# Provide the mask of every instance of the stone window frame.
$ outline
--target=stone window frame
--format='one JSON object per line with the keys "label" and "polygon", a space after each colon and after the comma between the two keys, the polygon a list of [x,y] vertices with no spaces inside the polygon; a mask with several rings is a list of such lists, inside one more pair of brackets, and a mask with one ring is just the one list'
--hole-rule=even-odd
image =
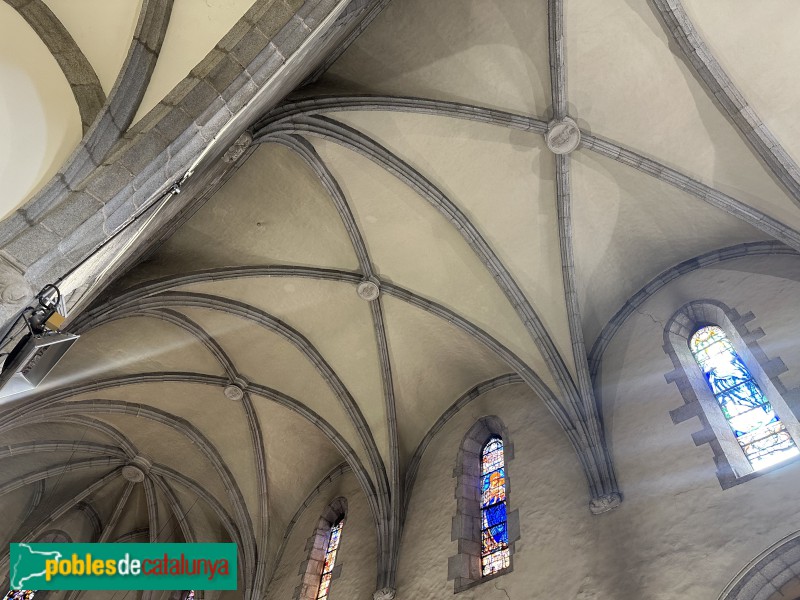
{"label": "stone window frame", "polygon": [[[342,519],[346,519],[348,506],[346,498],[338,497],[329,503],[321,515],[315,530],[306,542],[305,549],[308,553],[308,557],[300,566],[298,574],[302,576],[301,583],[294,589],[293,600],[316,600],[320,584],[324,561],[332,527]],[[342,564],[337,555],[337,561],[331,573],[331,590],[333,590],[333,582],[341,576]]]}
{"label": "stone window frame", "polygon": [[[506,426],[498,416],[482,416],[466,433],[459,447],[453,475],[456,480],[456,514],[452,517],[451,540],[457,542],[457,554],[448,557],[448,580],[454,580],[454,593],[458,593],[502,576],[513,571],[513,559],[515,543],[520,537],[519,509],[511,511],[511,478],[509,472],[509,464],[514,458],[514,446]],[[510,566],[491,575],[481,576],[481,513],[480,500],[481,452],[488,440],[493,436],[500,437],[503,442],[504,453],[507,518]]]}
{"label": "stone window frame", "polygon": [[666,383],[676,383],[685,403],[669,413],[675,425],[694,417],[699,418],[703,428],[691,435],[695,445],[709,444],[713,452],[717,477],[723,491],[796,461],[799,457],[791,458],[756,472],[744,454],[691,352],[689,341],[692,335],[703,326],[716,325],[722,329],[785,425],[796,444],[800,447],[800,388],[788,391],[779,376],[789,370],[780,357],[769,358],[757,342],[766,335],[761,327],[751,330],[746,326],[757,317],[750,311],[743,315],[718,300],[705,299],[689,302],[678,309],[666,323],[663,336],[663,350],[671,359],[674,369],[665,375]]}

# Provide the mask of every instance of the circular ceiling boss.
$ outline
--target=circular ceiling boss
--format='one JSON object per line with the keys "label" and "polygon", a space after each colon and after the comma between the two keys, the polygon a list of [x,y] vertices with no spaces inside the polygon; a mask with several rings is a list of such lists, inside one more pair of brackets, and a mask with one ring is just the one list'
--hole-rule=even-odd
{"label": "circular ceiling boss", "polygon": [[368,279],[359,283],[357,290],[359,297],[366,301],[374,301],[380,296],[380,289],[378,283],[372,279]]}
{"label": "circular ceiling boss", "polygon": [[569,154],[577,148],[581,140],[581,136],[580,129],[575,121],[569,117],[565,117],[562,119],[554,120],[549,123],[545,137],[548,148],[555,154]]}

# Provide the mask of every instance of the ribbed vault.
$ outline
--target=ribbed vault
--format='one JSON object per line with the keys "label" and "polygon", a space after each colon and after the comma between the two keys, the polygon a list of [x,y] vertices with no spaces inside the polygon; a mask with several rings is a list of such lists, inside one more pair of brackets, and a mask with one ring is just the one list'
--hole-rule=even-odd
{"label": "ribbed vault", "polygon": [[[262,598],[299,516],[325,482],[349,472],[358,481],[370,510],[378,552],[376,589],[393,588],[404,519],[422,456],[434,437],[460,409],[487,392],[508,385],[527,384],[575,449],[574,469],[587,479],[587,505],[598,515],[622,502],[595,392],[597,369],[613,335],[638,306],[668,282],[710,264],[748,255],[793,254],[800,251],[799,176],[792,152],[759,116],[713,53],[730,42],[716,27],[704,32],[678,2],[474,0],[395,0],[352,5],[372,23],[362,31],[357,25],[328,61],[282,104],[248,119],[248,132],[192,197],[146,229],[144,240],[118,251],[130,267],[87,309],[71,317],[69,330],[83,335],[37,394],[0,414],[3,503],[21,525],[2,530],[6,538],[34,539],[52,529],[94,539],[229,540],[240,544],[243,598]],[[172,3],[147,0],[125,68],[146,70],[130,107],[113,90],[98,119],[115,114],[116,133],[90,128],[81,148],[105,157],[124,151],[125,137],[155,64],[133,64],[137,53],[156,61]],[[565,152],[554,126],[563,126],[581,144]],[[130,176],[153,178],[155,163],[145,161]],[[75,193],[62,177],[45,189]],[[146,121],[134,134],[144,143],[150,135]],[[162,106],[165,118],[186,107]],[[244,67],[227,63],[233,81]],[[133,482],[131,466],[144,476]]]}

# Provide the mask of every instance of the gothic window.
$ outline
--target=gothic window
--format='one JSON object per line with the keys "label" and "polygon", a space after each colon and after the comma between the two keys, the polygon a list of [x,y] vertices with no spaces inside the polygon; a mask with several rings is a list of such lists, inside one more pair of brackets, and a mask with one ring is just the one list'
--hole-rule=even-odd
{"label": "gothic window", "polygon": [[466,433],[461,443],[454,472],[456,479],[456,510],[451,527],[451,540],[457,542],[457,554],[448,558],[448,580],[454,580],[454,592],[459,593],[513,570],[513,558],[515,542],[520,538],[519,511],[509,509],[511,494],[508,464],[514,457],[513,446],[507,428],[497,416],[483,416]]}
{"label": "gothic window", "polygon": [[300,567],[301,583],[294,591],[293,600],[326,600],[332,586],[335,587],[334,581],[340,576],[342,569],[342,560],[337,561],[342,532],[347,512],[347,499],[340,497],[332,501],[324,510],[318,522],[315,530],[306,543],[308,557]]}
{"label": "gothic window", "polygon": [[16,591],[12,590],[5,595],[3,600],[33,600],[36,593],[36,590],[18,590]]}
{"label": "gothic window", "polygon": [[742,359],[735,350],[722,328],[715,325],[706,325],[695,332],[689,343],[691,351],[723,413],[746,457],[755,470],[761,469],[800,454],[791,436]]}
{"label": "gothic window", "polygon": [[510,565],[507,522],[505,469],[505,465],[502,439],[493,435],[483,447],[481,455],[481,563],[483,576],[494,574]]}
{"label": "gothic window", "polygon": [[665,375],[666,382],[675,384],[685,403],[671,410],[670,415],[675,425],[698,418],[701,428],[690,435],[695,446],[706,444],[711,448],[717,477],[723,490],[743,483],[800,456],[800,423],[797,417],[800,412],[800,389],[787,389],[780,376],[789,370],[779,356],[769,357],[758,340],[770,339],[773,347],[780,344],[759,328],[751,328],[747,325],[757,317],[751,312],[742,314],[719,301],[705,299],[690,302],[679,308],[665,324],[663,348],[672,361],[674,369]]}
{"label": "gothic window", "polygon": [[332,526],[324,558],[323,567],[317,597],[318,600],[327,599],[330,586],[332,574],[334,567],[344,520],[340,519],[336,524]]}

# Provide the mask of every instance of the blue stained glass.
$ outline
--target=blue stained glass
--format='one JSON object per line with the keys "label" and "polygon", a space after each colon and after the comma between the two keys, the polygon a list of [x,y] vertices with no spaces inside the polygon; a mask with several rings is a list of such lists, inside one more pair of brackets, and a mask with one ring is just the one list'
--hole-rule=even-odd
{"label": "blue stained glass", "polygon": [[329,592],[331,579],[339,544],[344,523],[343,519],[332,526],[330,533],[323,564],[323,568],[317,595],[317,600],[322,600],[327,598]]}
{"label": "blue stained glass", "polygon": [[507,519],[505,502],[485,508],[482,512],[482,529],[486,529],[500,523],[504,523]]}
{"label": "blue stained glass", "polygon": [[11,590],[5,595],[3,600],[33,600],[36,590]]}
{"label": "blue stained glass", "polygon": [[762,468],[800,453],[785,427],[721,328],[717,326],[706,326],[697,331],[689,342],[690,348],[724,414],[747,458],[755,468]]}
{"label": "blue stained glass", "polygon": [[506,479],[503,448],[503,441],[498,437],[492,437],[484,446],[481,455],[481,513],[482,521],[481,542],[482,572],[484,576],[493,574],[510,566],[510,553],[508,541],[506,500]]}
{"label": "blue stained glass", "polygon": [[729,422],[737,437],[750,433],[770,423],[780,422],[778,418],[768,405],[753,409],[729,418]]}
{"label": "blue stained glass", "polygon": [[504,522],[487,530],[493,541],[500,547],[505,547],[508,543],[508,535],[506,523]]}
{"label": "blue stained glass", "polygon": [[726,352],[717,355],[707,360],[703,365],[704,373],[712,390],[715,394],[736,388],[752,380],[749,373],[737,355],[732,352]]}

